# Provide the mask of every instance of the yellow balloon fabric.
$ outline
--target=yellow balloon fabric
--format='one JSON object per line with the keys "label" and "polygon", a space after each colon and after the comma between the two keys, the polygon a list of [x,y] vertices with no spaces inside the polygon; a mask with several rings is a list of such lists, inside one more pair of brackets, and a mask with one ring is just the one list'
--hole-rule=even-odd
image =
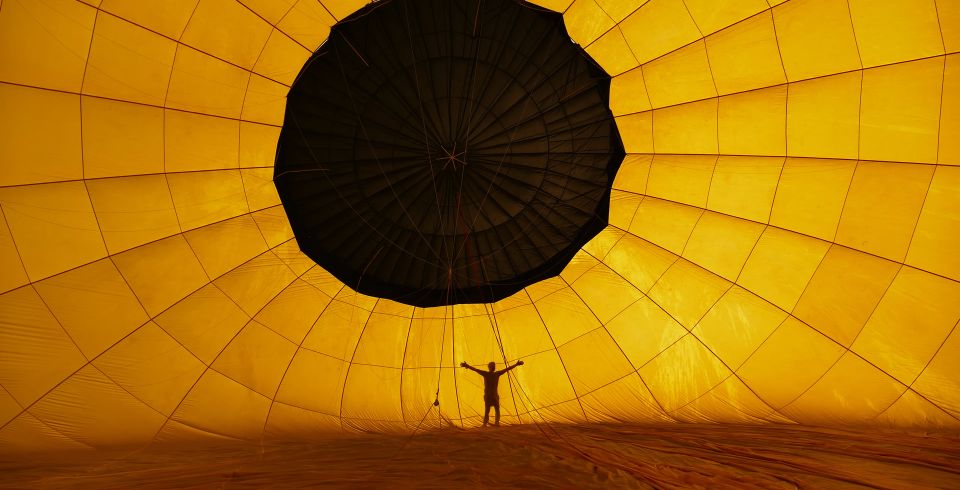
{"label": "yellow balloon fabric", "polygon": [[457,365],[526,361],[500,384],[505,423],[606,421],[854,424],[935,427],[960,425],[960,3],[940,0],[541,0],[534,2],[562,13],[570,35],[612,76],[610,104],[628,153],[611,192],[610,226],[580,251],[563,272],[496,303],[422,309],[358,294],[301,254],[272,183],[273,161],[289,85],[334,24],[366,3],[344,0],[0,0],[0,451],[57,450],[213,437],[256,440],[349,431],[393,431],[481,424],[483,380]]}

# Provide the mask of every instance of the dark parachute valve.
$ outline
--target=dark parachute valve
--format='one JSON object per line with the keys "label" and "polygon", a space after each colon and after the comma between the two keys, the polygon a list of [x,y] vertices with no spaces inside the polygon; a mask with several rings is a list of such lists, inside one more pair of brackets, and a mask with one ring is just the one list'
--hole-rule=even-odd
{"label": "dark parachute valve", "polygon": [[319,265],[361,293],[422,307],[497,301],[533,283],[558,274],[581,247],[607,225],[611,184],[625,152],[608,104],[610,77],[567,35],[562,16],[519,1],[386,0],[369,5],[333,27],[330,36],[305,65],[290,91],[278,146],[274,180],[300,248]]}

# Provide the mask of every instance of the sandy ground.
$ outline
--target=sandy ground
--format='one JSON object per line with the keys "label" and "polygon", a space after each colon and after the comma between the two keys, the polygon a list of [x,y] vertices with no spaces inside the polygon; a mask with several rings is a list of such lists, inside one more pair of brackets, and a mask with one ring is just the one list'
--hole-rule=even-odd
{"label": "sandy ground", "polygon": [[468,430],[450,429],[410,435],[340,435],[319,440],[277,443],[228,442],[199,446],[153,446],[135,451],[7,457],[0,459],[0,488],[280,488],[324,486],[342,488],[607,488],[933,488],[960,489],[960,432],[911,432],[871,429],[834,429],[788,426],[674,425],[617,425],[539,426],[534,425]]}

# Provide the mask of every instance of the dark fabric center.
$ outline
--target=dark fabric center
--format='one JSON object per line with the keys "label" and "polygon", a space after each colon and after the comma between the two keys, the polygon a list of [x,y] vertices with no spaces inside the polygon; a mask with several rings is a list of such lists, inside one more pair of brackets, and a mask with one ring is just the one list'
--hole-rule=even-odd
{"label": "dark fabric center", "polygon": [[538,281],[557,274],[580,248],[606,225],[610,187],[625,152],[608,106],[609,78],[566,33],[561,15],[515,0],[389,0],[372,4],[334,26],[329,37],[305,65],[291,89],[278,147],[274,181],[302,251],[358,292],[420,306],[496,301]]}

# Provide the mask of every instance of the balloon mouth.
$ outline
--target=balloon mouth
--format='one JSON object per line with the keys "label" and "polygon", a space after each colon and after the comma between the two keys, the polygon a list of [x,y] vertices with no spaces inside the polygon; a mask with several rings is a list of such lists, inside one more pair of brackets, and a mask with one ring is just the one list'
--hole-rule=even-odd
{"label": "balloon mouth", "polygon": [[562,15],[516,0],[487,0],[469,8],[446,0],[391,0],[371,4],[333,26],[329,37],[306,63],[289,91],[284,123],[277,147],[274,182],[302,252],[357,292],[421,307],[496,301],[561,272],[581,247],[606,227],[612,183],[625,152],[609,103],[610,76],[579,46],[570,42]]}

